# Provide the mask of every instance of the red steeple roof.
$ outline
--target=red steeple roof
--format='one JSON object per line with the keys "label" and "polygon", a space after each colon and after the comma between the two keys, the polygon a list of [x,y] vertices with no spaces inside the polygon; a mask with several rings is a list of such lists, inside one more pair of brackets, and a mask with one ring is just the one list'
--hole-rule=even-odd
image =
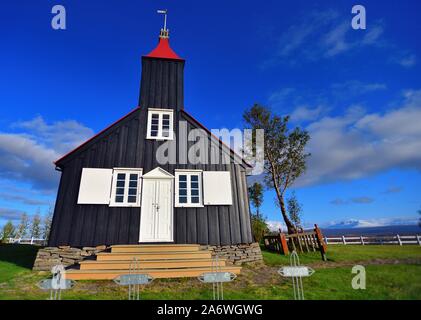
{"label": "red steeple roof", "polygon": [[169,41],[168,30],[165,30],[161,29],[161,33],[159,37],[159,42],[156,48],[149,53],[146,57],[159,58],[169,59],[180,60],[184,60],[176,54],[172,49],[170,46]]}

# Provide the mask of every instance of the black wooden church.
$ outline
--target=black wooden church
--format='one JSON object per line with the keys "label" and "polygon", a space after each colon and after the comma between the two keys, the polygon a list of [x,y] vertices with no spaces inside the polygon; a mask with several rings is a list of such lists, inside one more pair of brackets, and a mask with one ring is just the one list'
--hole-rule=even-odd
{"label": "black wooden church", "polygon": [[[161,31],[157,47],[150,53],[142,58],[142,72],[138,107],[54,163],[61,176],[48,246],[68,245],[75,247],[100,245],[154,243],[205,244],[218,245],[252,243],[249,202],[247,193],[246,174],[252,168],[232,151],[184,109],[184,61],[170,48],[168,30],[164,27]],[[205,161],[192,163],[188,156],[189,149],[194,147],[195,141],[182,141],[181,131],[188,134],[194,129],[201,129],[207,142]],[[176,163],[157,161],[157,152],[164,143],[170,146],[168,150],[176,159]],[[217,161],[213,158],[229,158],[229,162]]]}

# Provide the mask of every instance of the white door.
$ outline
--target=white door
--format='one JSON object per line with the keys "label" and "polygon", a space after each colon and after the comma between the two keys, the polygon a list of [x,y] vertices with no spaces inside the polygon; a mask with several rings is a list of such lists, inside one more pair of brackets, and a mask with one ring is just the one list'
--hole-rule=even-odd
{"label": "white door", "polygon": [[172,179],[143,179],[143,188],[141,212],[140,237],[138,242],[164,242],[173,241],[173,217],[172,194]]}

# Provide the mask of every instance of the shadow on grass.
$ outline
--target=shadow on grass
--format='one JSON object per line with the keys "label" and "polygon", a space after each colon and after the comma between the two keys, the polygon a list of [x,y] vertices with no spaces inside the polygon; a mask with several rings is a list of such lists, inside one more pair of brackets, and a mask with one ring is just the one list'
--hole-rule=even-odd
{"label": "shadow on grass", "polygon": [[21,244],[0,244],[0,261],[8,262],[27,269],[32,269],[36,256],[37,252],[41,247],[37,246]]}

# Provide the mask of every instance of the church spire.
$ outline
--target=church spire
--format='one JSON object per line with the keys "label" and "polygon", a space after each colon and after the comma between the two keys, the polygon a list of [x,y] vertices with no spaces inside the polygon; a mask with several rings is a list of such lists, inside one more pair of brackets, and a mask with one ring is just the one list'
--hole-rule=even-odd
{"label": "church spire", "polygon": [[167,10],[160,10],[157,12],[164,15],[164,24],[160,31],[159,42],[155,49],[148,54],[142,57],[142,71],[139,102],[139,106],[146,108],[153,108],[172,109],[178,111],[184,109],[184,68],[185,60],[178,56],[171,48],[169,44],[169,31],[167,28]]}
{"label": "church spire", "polygon": [[169,29],[167,29],[167,16],[168,10],[166,9],[164,10],[158,10],[157,12],[164,15],[164,24],[162,29],[161,27],[159,38],[159,42],[156,48],[147,55],[146,56],[146,57],[157,58],[172,59],[177,60],[184,60],[178,56],[171,48],[169,44]]}

